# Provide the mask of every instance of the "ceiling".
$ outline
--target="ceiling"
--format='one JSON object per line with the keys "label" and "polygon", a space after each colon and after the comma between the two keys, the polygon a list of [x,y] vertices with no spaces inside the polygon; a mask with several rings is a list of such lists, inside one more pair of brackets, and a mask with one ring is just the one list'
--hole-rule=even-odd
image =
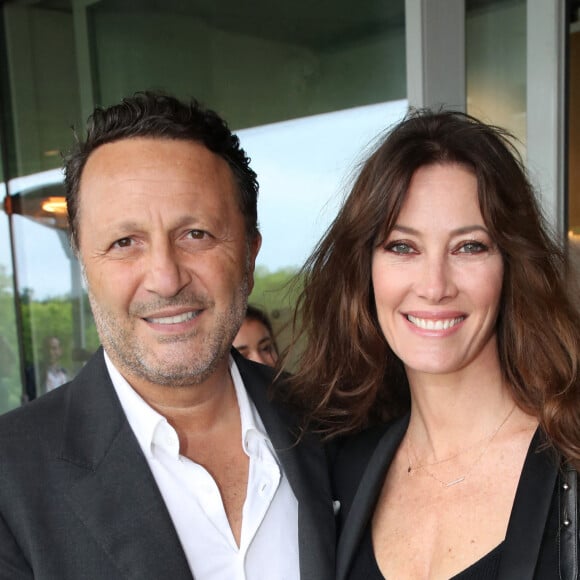
{"label": "ceiling", "polygon": [[[160,12],[197,18],[216,28],[226,31],[321,50],[355,42],[361,39],[383,34],[390,29],[403,27],[405,23],[405,0],[301,0],[274,1],[270,0],[84,0],[89,9],[110,12]],[[72,11],[73,0],[0,0],[0,3],[17,3],[51,10]],[[498,3],[522,2],[520,0],[466,0],[466,8],[468,12],[481,10]],[[570,0],[570,6],[579,7],[580,0]]]}
{"label": "ceiling", "polygon": [[[359,0],[355,3],[351,0],[298,0],[273,2],[269,0],[160,0],[96,0],[87,2],[91,9],[107,11],[164,12],[201,19],[209,25],[222,30],[320,50],[326,47],[355,42],[360,39],[383,34],[387,29],[404,27],[405,0]],[[18,3],[61,11],[72,11],[72,0],[11,0]]]}

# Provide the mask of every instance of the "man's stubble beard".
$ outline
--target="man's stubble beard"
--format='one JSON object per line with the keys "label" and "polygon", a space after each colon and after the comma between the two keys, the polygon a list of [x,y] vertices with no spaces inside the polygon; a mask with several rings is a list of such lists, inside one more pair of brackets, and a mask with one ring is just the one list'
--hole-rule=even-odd
{"label": "man's stubble beard", "polygon": [[89,298],[98,334],[105,350],[120,372],[128,378],[134,376],[156,385],[172,387],[179,387],[202,383],[211,376],[218,366],[229,353],[234,339],[244,319],[247,305],[249,285],[249,268],[247,267],[242,281],[228,310],[214,318],[212,327],[207,335],[201,335],[198,328],[185,335],[175,336],[160,336],[158,340],[159,345],[191,341],[192,357],[185,357],[179,352],[169,357],[164,350],[160,356],[154,353],[151,348],[138,343],[133,329],[138,322],[139,312],[148,313],[172,306],[190,306],[198,309],[201,303],[208,313],[215,305],[206,297],[183,293],[169,300],[158,300],[152,303],[132,305],[130,309],[129,328],[125,325],[118,326],[115,316],[101,308],[87,284]]}

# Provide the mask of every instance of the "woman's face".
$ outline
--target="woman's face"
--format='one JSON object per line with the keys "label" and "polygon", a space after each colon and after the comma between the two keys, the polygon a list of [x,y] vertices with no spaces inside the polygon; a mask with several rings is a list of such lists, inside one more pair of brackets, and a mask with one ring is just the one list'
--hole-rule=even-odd
{"label": "woman's face", "polygon": [[419,168],[413,176],[400,213],[387,239],[375,248],[372,259],[372,281],[378,318],[382,331],[391,348],[403,362],[408,372],[445,374],[460,371],[479,357],[490,355],[495,357],[497,351],[495,330],[503,279],[503,258],[485,226],[479,207],[476,176],[464,166],[453,164],[435,164]]}
{"label": "woman's face", "polygon": [[233,346],[246,358],[269,366],[275,366],[278,356],[273,339],[267,327],[259,321],[251,318],[246,318],[242,324],[234,340]]}

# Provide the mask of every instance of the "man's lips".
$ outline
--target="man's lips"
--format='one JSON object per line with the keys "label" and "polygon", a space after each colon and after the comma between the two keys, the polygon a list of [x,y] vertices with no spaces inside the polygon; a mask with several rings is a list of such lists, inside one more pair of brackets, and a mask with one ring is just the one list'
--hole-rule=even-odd
{"label": "man's lips", "polygon": [[426,330],[447,330],[455,326],[465,320],[466,316],[458,316],[446,318],[443,317],[439,318],[423,318],[411,315],[412,314],[406,314],[405,316],[408,321],[419,328]]}
{"label": "man's lips", "polygon": [[186,322],[196,317],[200,314],[201,310],[192,310],[194,311],[189,311],[178,314],[177,315],[152,317],[143,317],[144,320],[150,323],[155,324],[177,324],[181,323]]}

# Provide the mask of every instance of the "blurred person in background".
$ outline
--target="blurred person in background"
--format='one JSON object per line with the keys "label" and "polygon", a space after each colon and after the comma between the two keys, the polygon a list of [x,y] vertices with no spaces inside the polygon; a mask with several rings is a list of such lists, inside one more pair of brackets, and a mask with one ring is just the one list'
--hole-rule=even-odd
{"label": "blurred person in background", "polygon": [[45,363],[43,369],[44,392],[49,392],[65,383],[69,380],[69,374],[66,368],[62,367],[61,359],[63,355],[63,351],[60,338],[56,336],[50,336],[46,338],[45,347]]}
{"label": "blurred person in background", "polygon": [[252,305],[248,305],[245,318],[234,340],[233,345],[245,358],[266,365],[274,367],[278,359],[278,350],[271,322],[266,313],[262,310]]}

